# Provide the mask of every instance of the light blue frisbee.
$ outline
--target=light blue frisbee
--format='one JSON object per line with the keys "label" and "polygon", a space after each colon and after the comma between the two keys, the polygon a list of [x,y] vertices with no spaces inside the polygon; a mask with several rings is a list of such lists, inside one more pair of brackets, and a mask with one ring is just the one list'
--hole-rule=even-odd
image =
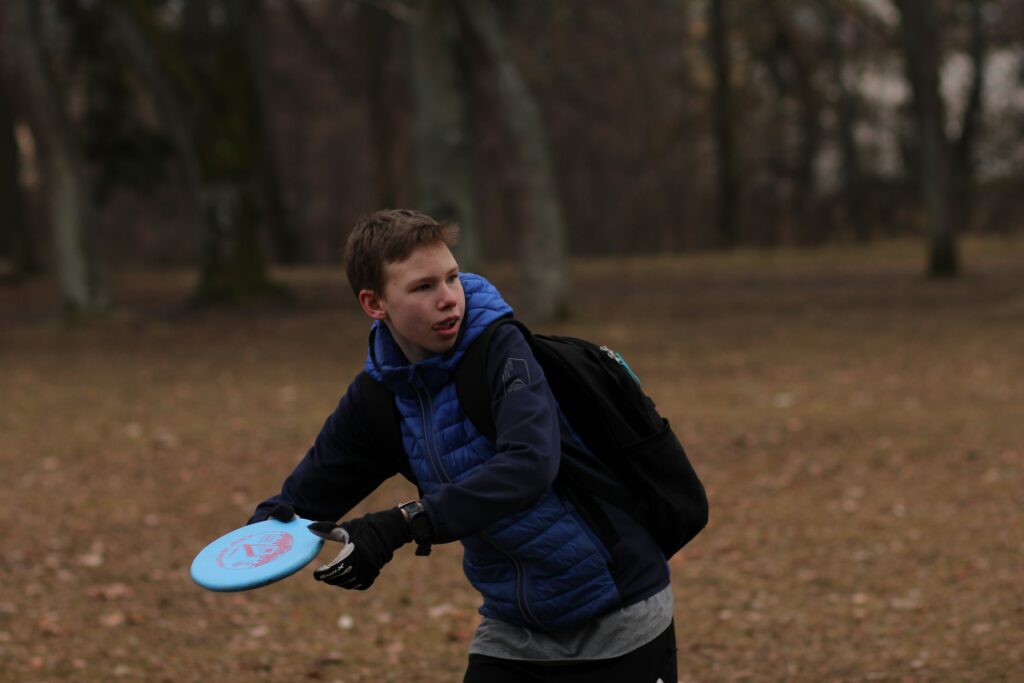
{"label": "light blue frisbee", "polygon": [[325,541],[308,530],[309,520],[296,517],[287,523],[272,519],[241,527],[220,537],[206,546],[193,560],[190,571],[191,577],[198,585],[213,591],[228,592],[254,589],[276,582],[299,571],[315,558]]}

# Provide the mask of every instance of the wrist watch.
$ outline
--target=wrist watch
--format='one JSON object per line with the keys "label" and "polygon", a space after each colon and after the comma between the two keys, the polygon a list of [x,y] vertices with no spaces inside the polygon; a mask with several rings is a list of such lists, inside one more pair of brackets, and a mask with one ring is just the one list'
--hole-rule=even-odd
{"label": "wrist watch", "polygon": [[416,555],[425,556],[430,554],[433,532],[430,520],[422,504],[416,500],[412,500],[397,506],[405,513],[411,535],[417,544]]}

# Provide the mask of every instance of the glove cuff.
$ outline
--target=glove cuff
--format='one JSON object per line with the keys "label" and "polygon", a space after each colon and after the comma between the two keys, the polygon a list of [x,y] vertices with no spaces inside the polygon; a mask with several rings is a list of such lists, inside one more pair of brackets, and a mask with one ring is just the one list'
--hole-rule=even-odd
{"label": "glove cuff", "polygon": [[367,521],[388,548],[393,551],[412,541],[412,536],[404,515],[398,507],[368,516]]}

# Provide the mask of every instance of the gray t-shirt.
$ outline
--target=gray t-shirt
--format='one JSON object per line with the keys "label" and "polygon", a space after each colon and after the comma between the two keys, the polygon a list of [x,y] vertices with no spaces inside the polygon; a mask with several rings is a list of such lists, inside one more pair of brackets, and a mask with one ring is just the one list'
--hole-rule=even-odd
{"label": "gray t-shirt", "polygon": [[670,585],[651,597],[605,615],[577,629],[549,634],[485,617],[477,628],[469,653],[507,659],[552,662],[608,659],[626,654],[652,641],[666,629],[672,621],[674,601]]}

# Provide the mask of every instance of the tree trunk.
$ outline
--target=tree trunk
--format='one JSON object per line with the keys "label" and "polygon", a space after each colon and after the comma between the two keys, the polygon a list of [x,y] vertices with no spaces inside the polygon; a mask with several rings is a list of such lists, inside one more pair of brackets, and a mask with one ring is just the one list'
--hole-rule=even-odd
{"label": "tree trunk", "polygon": [[368,61],[366,79],[368,127],[371,131],[376,167],[375,175],[378,198],[375,203],[379,208],[409,205],[406,178],[408,173],[411,145],[409,127],[403,117],[404,111],[411,108],[405,87],[399,87],[401,58],[405,54],[395,54],[404,47],[396,37],[400,26],[393,16],[376,6],[359,5],[359,34],[361,38],[361,48]]}
{"label": "tree trunk", "polygon": [[[784,149],[779,164],[785,178],[792,182],[792,188],[787,198],[788,224],[793,226],[789,237],[801,244],[815,243],[823,239],[816,215],[816,162],[821,143],[820,100],[813,82],[813,69],[802,52],[802,45],[784,9],[776,1],[771,0],[764,5],[771,22],[772,40],[762,51],[762,58],[777,89],[779,103],[785,103],[791,97],[796,104],[798,125],[795,160],[789,149]],[[780,105],[780,134],[790,127],[786,110]]]}
{"label": "tree trunk", "polygon": [[932,277],[955,277],[959,269],[956,244],[951,217],[949,148],[944,130],[945,113],[940,91],[938,28],[938,21],[934,5],[931,0],[897,0],[901,16],[905,64],[913,96],[913,109],[916,121],[921,188],[929,246],[927,272]]}
{"label": "tree trunk", "polygon": [[733,129],[732,92],[730,76],[732,65],[727,16],[727,0],[708,0],[709,49],[714,77],[714,101],[713,110],[718,188],[717,229],[720,247],[731,248],[737,243],[739,218],[739,181],[736,169],[736,156]]}
{"label": "tree trunk", "polygon": [[248,76],[253,83],[255,101],[251,111],[255,133],[260,145],[260,154],[257,162],[260,186],[260,213],[264,218],[276,258],[280,263],[293,264],[299,262],[301,250],[300,238],[291,221],[284,199],[284,191],[279,171],[280,163],[276,140],[268,116],[268,103],[271,97],[267,90],[267,65],[264,57],[265,41],[266,8],[264,0],[254,0],[245,7],[236,8],[241,26],[249,71]]}
{"label": "tree trunk", "polygon": [[477,267],[479,259],[477,215],[472,168],[472,154],[467,102],[468,84],[456,60],[455,18],[450,0],[423,0],[412,27],[413,83],[415,118],[415,154],[416,206],[438,220],[458,223],[462,228],[456,254],[462,269],[472,271]]}
{"label": "tree trunk", "polygon": [[207,221],[208,230],[202,262],[200,282],[192,302],[200,306],[243,303],[285,297],[286,290],[270,281],[259,240],[259,213],[254,201],[244,187],[235,182],[225,182],[206,188],[210,198]]}
{"label": "tree trunk", "polygon": [[980,0],[970,0],[970,16],[971,34],[970,51],[973,73],[971,84],[961,121],[960,132],[953,146],[951,169],[953,189],[953,230],[959,233],[966,232],[971,227],[974,201],[975,175],[975,143],[980,132],[982,116],[985,66],[987,47]]}
{"label": "tree trunk", "polygon": [[561,204],[549,151],[547,137],[539,107],[529,90],[522,74],[507,50],[492,0],[457,0],[460,18],[474,48],[481,57],[481,67],[489,72],[504,121],[518,157],[512,161],[519,169],[514,175],[522,183],[523,215],[522,253],[524,317],[536,323],[543,323],[567,317],[568,313],[568,268],[566,250],[566,232]]}
{"label": "tree trunk", "polygon": [[90,315],[104,312],[108,306],[106,287],[101,273],[100,242],[95,223],[91,190],[77,136],[54,78],[53,63],[43,46],[51,43],[44,39],[39,7],[31,0],[9,3],[7,17],[11,24],[12,34],[18,37],[18,52],[21,69],[31,106],[37,139],[44,150],[47,184],[50,195],[50,217],[56,254],[55,259],[65,310],[72,315]]}
{"label": "tree trunk", "polygon": [[106,3],[107,16],[115,38],[130,57],[155,105],[158,116],[178,159],[184,179],[194,230],[205,243],[207,213],[203,173],[190,124],[190,118],[172,88],[153,49],[154,38],[144,17],[137,14],[129,14],[127,10],[117,3]]}
{"label": "tree trunk", "polygon": [[16,282],[41,272],[41,265],[36,252],[27,220],[22,186],[20,181],[21,171],[20,156],[15,135],[15,122],[7,92],[8,79],[4,78],[0,86],[0,262],[7,260],[10,265],[8,273],[0,267],[0,280],[8,278]]}
{"label": "tree trunk", "polygon": [[827,22],[830,47],[830,58],[833,81],[837,89],[836,114],[841,161],[840,166],[843,215],[848,228],[858,242],[866,242],[869,237],[864,220],[862,193],[863,182],[859,155],[855,137],[855,128],[857,117],[857,98],[847,85],[846,78],[847,59],[843,31],[844,16],[837,10],[832,0],[823,0],[820,4]]}
{"label": "tree trunk", "polygon": [[259,105],[246,48],[248,38],[246,26],[248,8],[239,0],[228,0],[223,25],[215,28],[210,24],[208,10],[197,0],[188,0],[183,9],[186,36],[200,57],[189,61],[191,68],[201,70],[194,81],[204,86],[198,112],[199,122],[193,132],[203,171],[206,227],[205,240],[201,256],[201,278],[192,302],[198,305],[234,304],[282,297],[286,290],[270,280],[260,237],[261,212],[256,198],[262,187],[260,164],[262,149],[259,126],[254,113]]}
{"label": "tree trunk", "polygon": [[[806,244],[818,243],[825,237],[822,233],[823,226],[819,225],[815,209],[817,188],[816,164],[821,144],[821,131],[819,98],[813,83],[812,69],[799,52],[799,47],[789,33],[789,28],[780,23],[781,29],[787,32],[788,55],[796,77],[796,91],[799,104],[800,133],[796,169],[796,181],[793,209],[798,224],[797,233],[799,242]],[[784,21],[780,14],[779,21]]]}

